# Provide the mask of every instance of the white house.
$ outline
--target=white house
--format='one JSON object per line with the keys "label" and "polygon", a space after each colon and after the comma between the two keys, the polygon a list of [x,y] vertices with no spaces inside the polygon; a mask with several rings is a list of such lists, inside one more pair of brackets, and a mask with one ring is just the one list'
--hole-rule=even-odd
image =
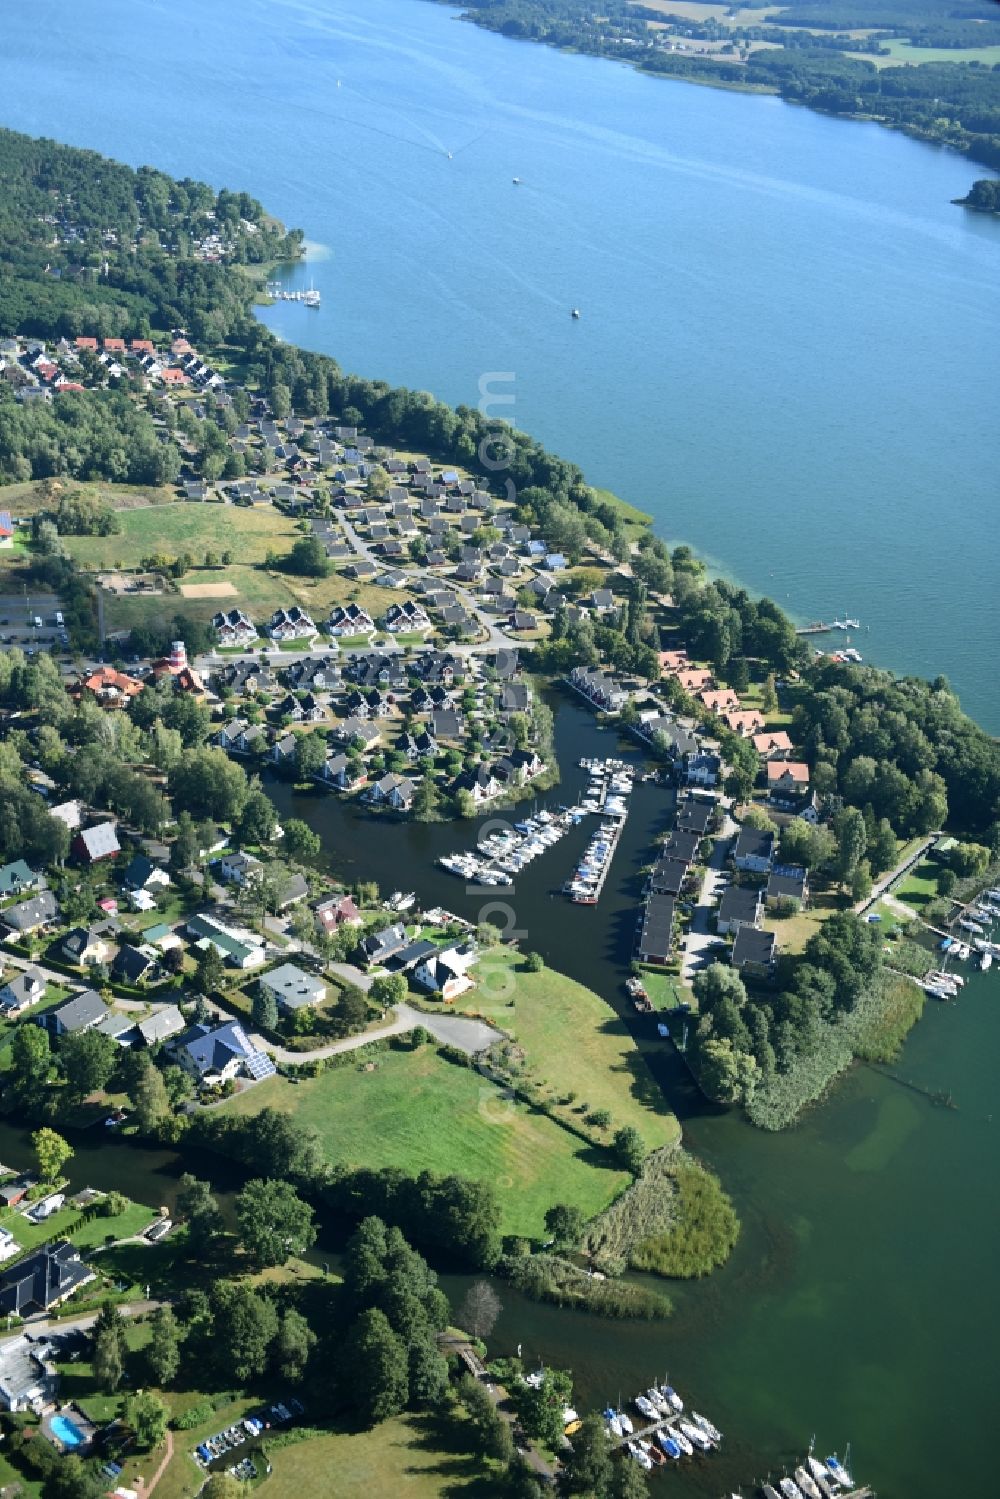
{"label": "white house", "polygon": [[255,643],[258,637],[256,628],[248,616],[240,609],[234,608],[227,611],[216,613],[211,622],[218,637],[220,647],[249,646]]}
{"label": "white house", "polygon": [[266,628],[266,632],[273,640],[280,641],[303,639],[313,639],[318,632],[310,616],[298,606],[294,605],[289,609],[279,609],[274,612]]}
{"label": "white house", "polygon": [[375,629],[374,621],[368,612],[355,603],[333,609],[327,624],[328,632],[334,636],[350,636],[373,633]]}
{"label": "white house", "polygon": [[242,851],[235,851],[226,854],[220,859],[218,868],[219,876],[223,881],[245,887],[250,883],[260,878],[263,865],[259,859]]}
{"label": "white house", "polygon": [[326,999],[327,986],[317,977],[306,973],[291,963],[286,963],[262,976],[260,981],[261,988],[272,994],[279,1007],[289,1013],[304,1008],[319,1005]]}
{"label": "white house", "polygon": [[473,982],[467,971],[477,959],[476,948],[470,944],[461,944],[437,952],[429,956],[414,969],[413,978],[420,987],[432,993],[440,993],[443,999],[450,1000],[472,987]]}

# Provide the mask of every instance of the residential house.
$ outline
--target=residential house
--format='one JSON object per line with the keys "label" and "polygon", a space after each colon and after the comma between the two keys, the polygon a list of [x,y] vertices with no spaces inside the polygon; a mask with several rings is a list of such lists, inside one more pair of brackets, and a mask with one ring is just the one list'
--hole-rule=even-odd
{"label": "residential house", "polygon": [[411,941],[398,953],[391,960],[391,966],[394,972],[407,972],[428,959],[438,950],[435,944],[428,939],[424,938]]}
{"label": "residential house", "polygon": [[207,913],[199,913],[187,919],[186,928],[187,936],[199,950],[211,945],[228,964],[243,971],[262,965],[266,959],[265,943],[262,937],[228,925]]}
{"label": "residential house", "polygon": [[244,612],[236,607],[226,611],[216,613],[211,620],[221,647],[245,647],[254,645],[258,638],[256,626]]}
{"label": "residential house", "polygon": [[275,684],[269,668],[256,660],[230,662],[212,675],[213,685],[220,691],[230,691],[239,696],[252,696],[270,691]]}
{"label": "residential house", "polygon": [[741,926],[737,933],[730,960],[733,967],[744,976],[767,978],[772,974],[777,958],[776,938],[773,932],[755,929],[749,926]]}
{"label": "residential house", "polygon": [[117,836],[116,824],[109,820],[81,830],[72,842],[72,851],[85,864],[92,865],[106,859],[115,858],[121,851]]}
{"label": "residential house", "polygon": [[665,840],[662,846],[660,857],[679,860],[687,864],[693,864],[699,858],[701,838],[697,833],[690,831],[674,830]]}
{"label": "residential house", "polygon": [[721,715],[722,721],[731,732],[743,738],[751,738],[763,729],[765,721],[763,715],[757,710],[730,710],[724,711]]}
{"label": "residential house", "polygon": [[710,687],[714,679],[711,671],[707,669],[686,668],[674,673],[684,692],[690,695],[694,695]]}
{"label": "residential house", "polygon": [[15,1019],[44,997],[46,990],[46,982],[39,970],[33,966],[21,971],[14,971],[9,980],[0,990],[0,1020],[7,1021]]}
{"label": "residential house", "polygon": [[302,639],[312,640],[318,633],[315,625],[309,615],[296,604],[288,609],[276,609],[266,627],[266,632],[269,637],[279,642]]}
{"label": "residential house", "polygon": [[223,855],[218,864],[218,877],[227,883],[232,883],[244,888],[260,879],[264,867],[260,859],[242,851],[233,851]]}
{"label": "residential house", "polygon": [[467,971],[479,956],[473,943],[464,943],[443,949],[437,949],[426,957],[415,966],[412,977],[415,983],[432,994],[440,994],[445,1001],[450,1001],[471,987],[474,983]]}
{"label": "residential house", "polygon": [[363,966],[370,968],[381,966],[403,949],[407,941],[406,929],[402,923],[396,923],[375,933],[370,933],[361,940],[358,950],[359,957]]}
{"label": "residential house", "polygon": [[734,934],[744,925],[756,928],[760,926],[762,911],[762,898],[760,890],[738,885],[732,885],[725,890],[720,903],[717,920],[717,930],[721,935]]}
{"label": "residential house", "polygon": [[513,609],[507,617],[507,623],[509,628],[515,631],[535,631],[538,627],[538,620],[536,615],[528,611]]}
{"label": "residential house", "polygon": [[155,981],[161,974],[158,950],[148,945],[132,946],[123,944],[119,949],[111,965],[111,976],[116,982],[133,987]]}
{"label": "residential house", "polygon": [[675,675],[681,671],[689,668],[689,659],[685,649],[673,651],[661,651],[658,657],[661,671],[665,675]]}
{"label": "residential house", "polygon": [[501,687],[499,704],[500,712],[504,715],[528,713],[530,705],[530,692],[527,684],[522,682],[514,682],[505,684]]}
{"label": "residential house", "polygon": [[84,810],[83,803],[78,799],[72,799],[49,807],[49,815],[58,818],[72,832],[76,831],[81,825]]}
{"label": "residential house", "polygon": [[391,772],[384,775],[372,784],[369,794],[370,800],[376,804],[386,804],[399,811],[409,811],[412,805],[415,788],[412,782],[407,777]]}
{"label": "residential house", "polygon": [[270,751],[270,758],[276,765],[288,765],[294,760],[297,740],[294,734],[288,732],[275,739]]}
{"label": "residential house", "polygon": [[722,760],[717,754],[704,751],[688,755],[685,764],[684,773],[687,784],[702,787],[712,787],[717,784],[722,772]]}
{"label": "residential house", "polygon": [[328,756],[317,778],[328,784],[345,791],[350,789],[365,777],[363,769],[358,769],[357,762],[351,760],[345,752]]}
{"label": "residential house", "polygon": [[688,796],[678,801],[675,823],[675,827],[678,831],[694,833],[701,839],[709,833],[713,816],[713,803]]}
{"label": "residential house", "polygon": [[673,944],[673,931],[675,906],[673,898],[667,894],[652,894],[646,900],[636,940],[635,953],[640,962],[663,965],[669,961]]}
{"label": "residential house", "polygon": [[739,711],[741,707],[738,695],[730,688],[712,690],[704,690],[697,693],[698,698],[707,710],[714,715],[719,716],[728,711]]}
{"label": "residential house", "polygon": [[368,612],[355,603],[333,608],[326,627],[329,633],[334,636],[351,636],[374,633],[375,628],[374,621]]}
{"label": "residential house", "polygon": [[65,1000],[39,1017],[39,1022],[53,1035],[57,1037],[84,1032],[93,1028],[102,1020],[107,1012],[107,1007],[102,997],[94,989],[88,989]]}
{"label": "residential house", "polygon": [[291,963],[286,963],[260,977],[259,983],[262,989],[273,996],[279,1008],[288,1013],[293,1013],[301,1009],[320,1005],[327,997],[327,986],[317,977],[306,973]]}
{"label": "residential house", "polygon": [[357,926],[361,924],[361,917],[353,897],[347,893],[326,898],[315,905],[313,911],[318,928],[327,935],[332,935],[343,925]]}
{"label": "residential house", "polygon": [[24,859],[18,859],[0,867],[0,900],[37,888],[41,882],[41,876],[31,869]]}
{"label": "residential house", "polygon": [[[0,1344],[0,1407],[14,1413],[30,1410],[37,1412],[52,1404],[58,1387],[59,1374],[54,1361],[55,1347],[37,1334],[22,1333]],[[3,1253],[4,1247],[15,1243],[5,1230],[0,1230],[0,1258],[11,1257]]]}
{"label": "residential house", "polygon": [[69,932],[60,945],[60,955],[68,962],[81,967],[104,963],[111,954],[111,946],[107,941],[105,935],[107,929],[105,925],[88,927],[77,926]]}
{"label": "residential house", "polygon": [[394,604],[387,610],[384,620],[385,628],[389,633],[416,632],[424,631],[431,628],[430,621],[424,609],[414,601],[408,600],[401,604]]}
{"label": "residential house", "polygon": [[590,702],[603,711],[614,712],[620,710],[628,700],[628,694],[609,677],[595,667],[578,666],[573,668],[570,679],[572,683]]}
{"label": "residential house", "polygon": [[688,863],[682,860],[664,856],[656,862],[649,874],[646,888],[649,893],[667,895],[676,898],[682,893],[689,868]]}
{"label": "residential house", "polygon": [[143,1045],[150,1047],[160,1044],[181,1033],[185,1028],[186,1022],[178,1007],[174,1004],[165,1004],[137,1023],[135,1028],[139,1039]]}
{"label": "residential house", "polygon": [[367,720],[356,716],[351,716],[335,727],[335,735],[343,742],[349,745],[356,740],[360,741],[363,750],[369,750],[378,742],[381,736],[381,732],[378,726]]}
{"label": "residential house", "polygon": [[76,1290],[95,1279],[95,1273],[81,1261],[78,1249],[68,1241],[61,1240],[47,1244],[0,1276],[0,1314],[22,1317],[38,1311],[48,1311],[61,1304]]}
{"label": "residential house", "polygon": [[808,799],[811,791],[809,767],[806,763],[789,761],[769,761],[765,767],[768,791],[775,805],[794,808]]}
{"label": "residential house", "polygon": [[175,1040],[173,1049],[181,1064],[203,1084],[210,1087],[218,1086],[242,1073],[256,1080],[274,1074],[275,1068],[269,1057],[255,1048],[241,1025],[234,1020],[219,1025],[201,1024],[194,1026]]}
{"label": "residential house", "polygon": [[136,854],[122,875],[123,886],[129,890],[150,890],[167,888],[171,882],[167,871],[143,854]]}
{"label": "residential house", "polygon": [[17,938],[29,935],[56,920],[59,914],[59,905],[52,891],[44,890],[28,900],[6,908],[0,914],[0,922],[9,934]]}
{"label": "residential house", "polygon": [[768,731],[755,734],[752,741],[755,749],[763,760],[780,760],[787,759],[793,752],[793,743],[785,730],[775,731]]}
{"label": "residential house", "polygon": [[452,792],[466,791],[470,793],[474,803],[479,804],[487,802],[497,796],[503,788],[501,783],[490,766],[482,763],[471,769],[464,771],[455,778],[452,787]]}
{"label": "residential house", "polygon": [[785,910],[802,908],[808,902],[808,871],[798,866],[775,865],[770,873],[764,896],[768,909],[780,908]]}
{"label": "residential house", "polygon": [[444,708],[433,711],[431,715],[431,730],[436,741],[456,741],[462,739],[464,732],[464,722],[461,714],[455,709]]}
{"label": "residential house", "polygon": [[733,855],[734,865],[741,871],[761,874],[770,872],[774,855],[775,837],[774,832],[745,826],[740,829]]}

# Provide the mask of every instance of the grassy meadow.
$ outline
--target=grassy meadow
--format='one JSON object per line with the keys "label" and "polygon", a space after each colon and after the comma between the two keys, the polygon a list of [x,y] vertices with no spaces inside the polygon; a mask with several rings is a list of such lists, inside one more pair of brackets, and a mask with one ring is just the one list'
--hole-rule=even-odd
{"label": "grassy meadow", "polygon": [[414,1052],[389,1051],[378,1054],[373,1065],[359,1062],[326,1071],[318,1077],[293,1084],[282,1078],[269,1079],[231,1100],[225,1108],[240,1113],[253,1113],[267,1105],[293,1114],[302,1126],[316,1128],[331,1159],[351,1166],[387,1167],[461,1174],[493,1183],[500,1203],[504,1233],[543,1238],[545,1210],[558,1201],[579,1207],[588,1218],[603,1210],[630,1180],[625,1173],[608,1167],[603,1157],[543,1114],[513,1102],[477,1071],[444,1061],[431,1046]]}
{"label": "grassy meadow", "polygon": [[[525,1051],[530,1081],[549,1093],[556,1112],[579,1127],[588,1112],[605,1109],[613,1116],[607,1138],[621,1125],[635,1126],[649,1149],[676,1142],[680,1128],[649,1071],[642,1046],[638,1047],[615,1010],[595,993],[551,968],[532,974],[519,953],[499,949],[487,954],[477,969],[478,988],[465,996],[465,1008],[479,1013],[509,1033]],[[569,1106],[556,1103],[571,1093],[575,1095]]]}

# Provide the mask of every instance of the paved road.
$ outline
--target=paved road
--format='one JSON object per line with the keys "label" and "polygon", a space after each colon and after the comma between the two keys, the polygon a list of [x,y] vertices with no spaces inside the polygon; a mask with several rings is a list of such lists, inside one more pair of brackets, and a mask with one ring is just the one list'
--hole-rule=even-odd
{"label": "paved road", "polygon": [[405,1033],[422,1026],[440,1043],[453,1046],[471,1056],[486,1049],[498,1039],[500,1033],[481,1021],[457,1015],[432,1015],[416,1009],[405,1003],[396,1006],[393,1020],[384,1026],[304,1052],[276,1046],[259,1033],[250,1035],[251,1042],[283,1064],[296,1066],[359,1049],[373,1042]]}
{"label": "paved road", "polygon": [[737,829],[727,811],[722,829],[716,839],[694,911],[688,934],[684,941],[681,963],[681,981],[690,985],[696,973],[711,963],[714,949],[723,944],[723,939],[710,930],[710,917],[714,912],[726,878],[726,862],[731,851],[732,839]]}
{"label": "paved road", "polygon": [[[23,1325],[10,1333],[11,1338],[27,1331],[35,1338],[46,1334],[59,1335],[70,1331],[87,1330],[97,1321],[98,1312],[92,1312],[75,1318],[52,1319],[41,1313],[25,1318]],[[164,1303],[158,1300],[141,1300],[136,1302],[118,1305],[118,1311],[125,1317],[135,1317],[152,1311]]]}
{"label": "paved road", "polygon": [[29,968],[36,969],[47,982],[64,988],[72,992],[81,992],[87,986],[63,973],[55,971],[2,947],[0,953],[3,967],[9,967],[25,970]]}
{"label": "paved road", "polygon": [[918,863],[943,835],[940,831],[929,834],[915,850],[909,853],[889,872],[880,876],[869,895],[853,907],[855,914],[863,914],[887,892],[894,882]]}

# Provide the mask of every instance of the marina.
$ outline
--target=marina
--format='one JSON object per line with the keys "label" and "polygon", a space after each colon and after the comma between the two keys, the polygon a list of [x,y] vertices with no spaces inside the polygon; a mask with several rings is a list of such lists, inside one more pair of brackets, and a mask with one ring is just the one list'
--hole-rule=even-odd
{"label": "marina", "polygon": [[268,297],[273,301],[301,303],[308,307],[317,308],[321,306],[321,292],[311,285],[308,289],[300,289],[290,290],[286,288],[278,281],[266,282],[265,290]]}
{"label": "marina", "polygon": [[594,834],[573,873],[562,888],[576,904],[596,905],[603,889],[628,813],[628,799],[634,786],[635,768],[626,762],[615,759],[582,759],[578,764],[590,775],[590,786],[579,803],[583,811],[602,814],[606,819]]}
{"label": "marina", "polygon": [[527,819],[508,826],[497,821],[497,830],[489,833],[478,842],[476,852],[468,851],[443,855],[437,859],[437,865],[475,885],[509,886],[525,867],[556,844],[584,815],[583,808],[564,807],[553,813],[543,809]]}

